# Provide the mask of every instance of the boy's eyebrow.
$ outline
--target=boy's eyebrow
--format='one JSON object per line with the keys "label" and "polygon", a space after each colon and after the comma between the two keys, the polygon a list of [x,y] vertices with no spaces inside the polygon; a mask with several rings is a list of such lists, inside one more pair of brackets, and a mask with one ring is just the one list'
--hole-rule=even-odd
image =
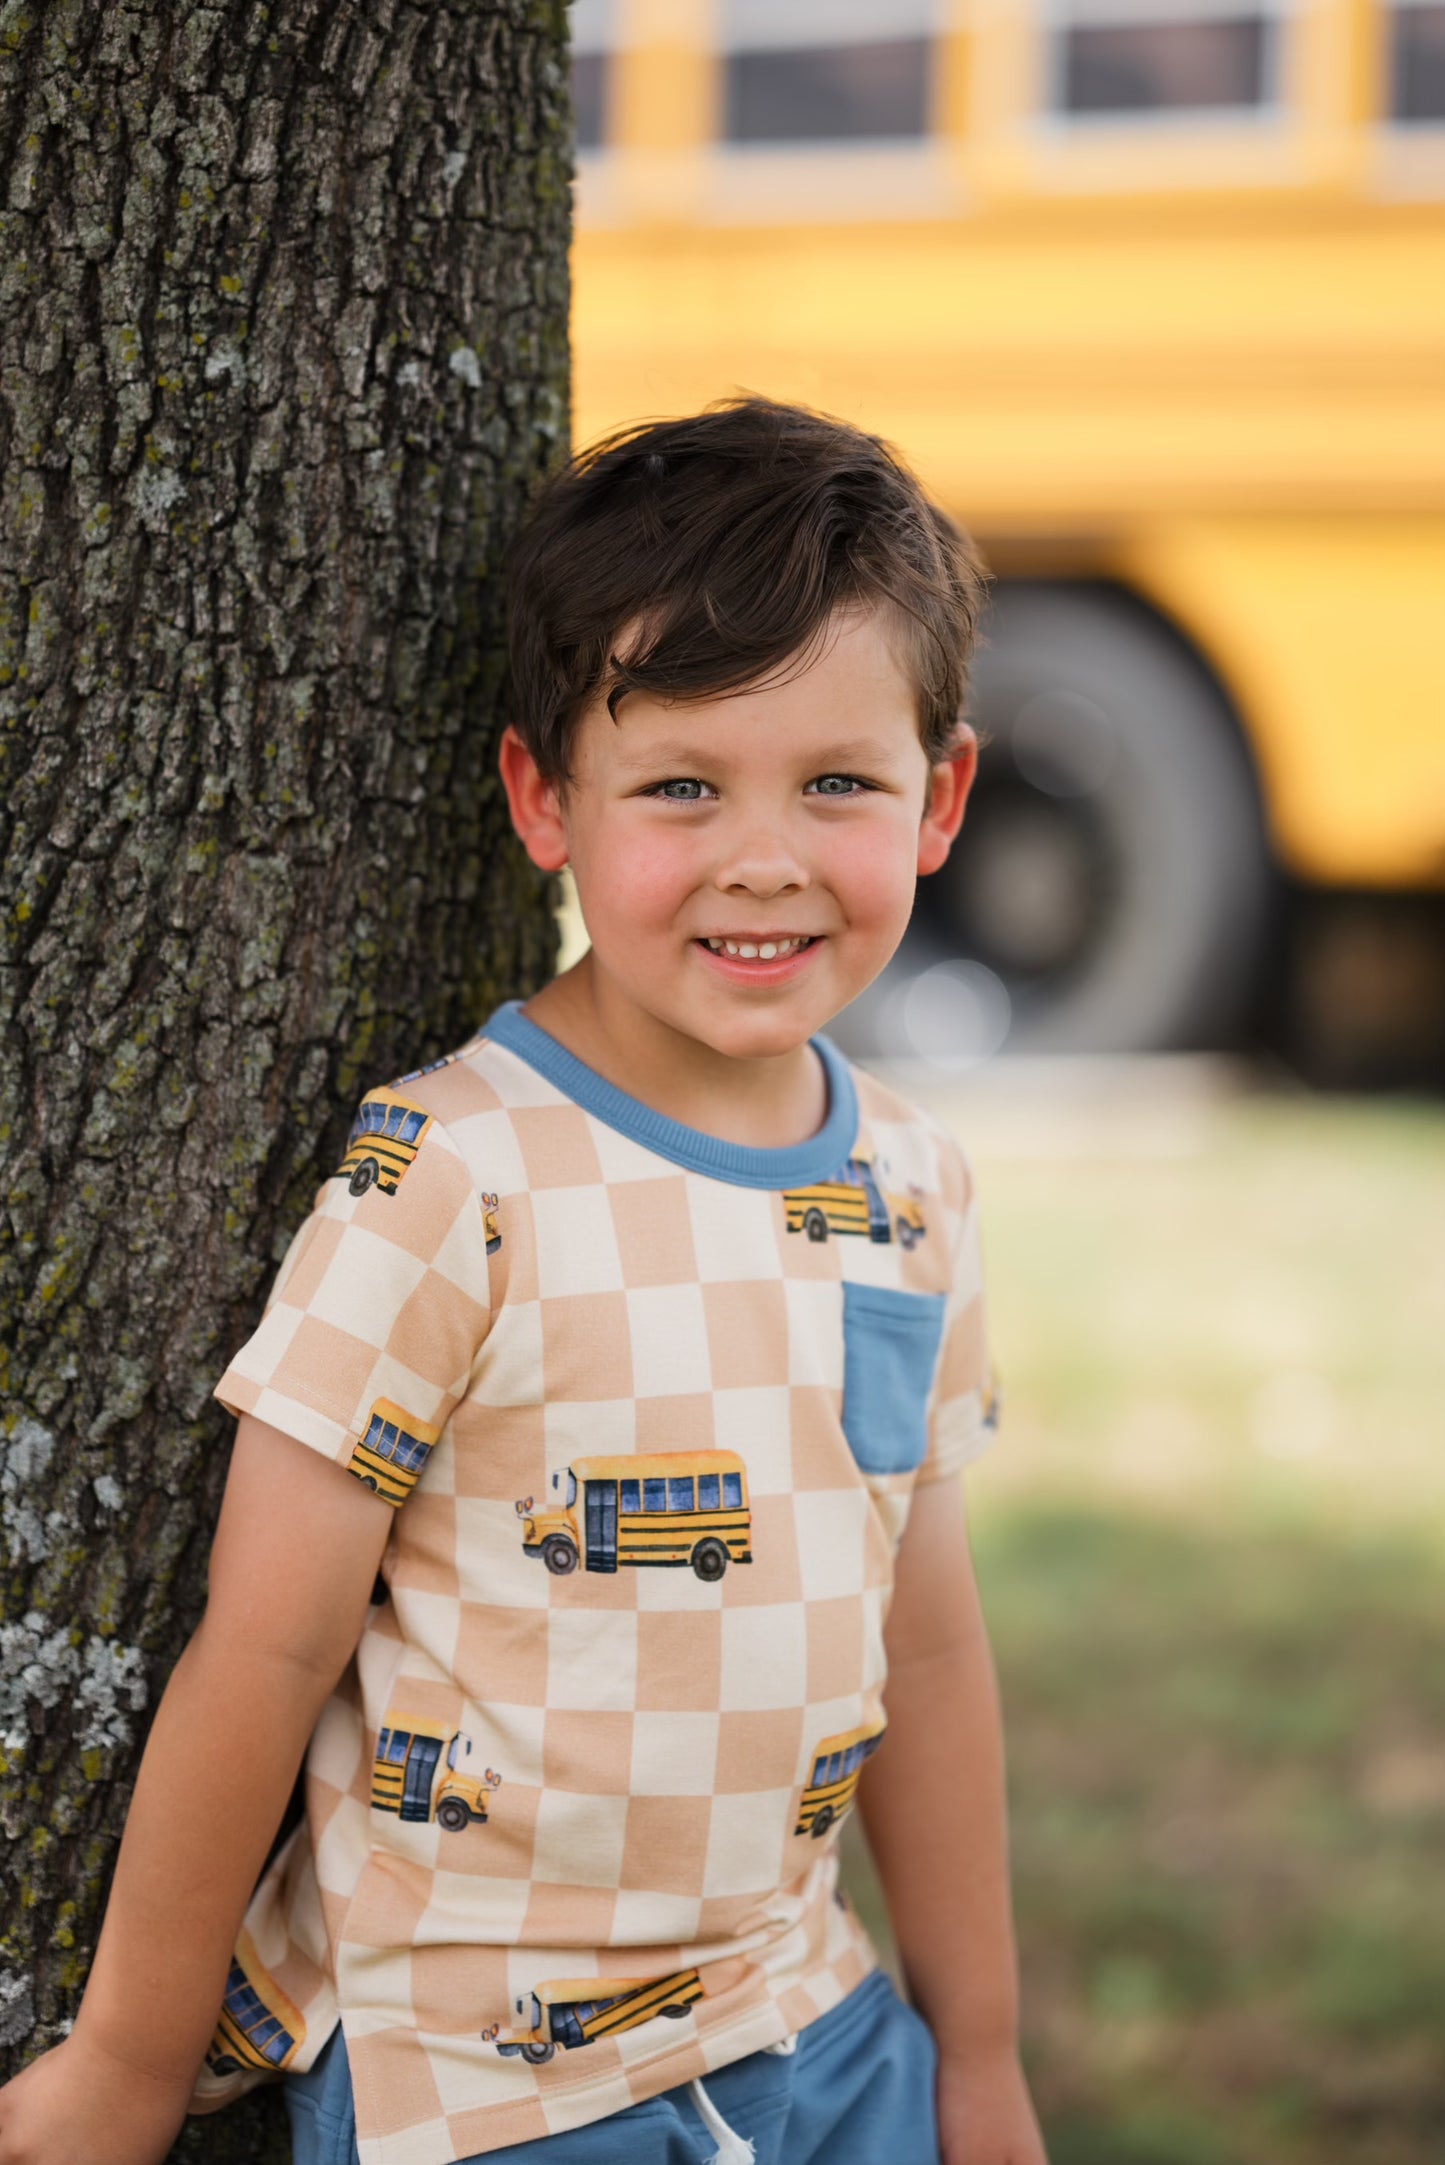
{"label": "boy's eyebrow", "polygon": [[[698,740],[689,741],[678,739],[653,743],[644,748],[620,750],[618,763],[625,768],[641,770],[665,765],[691,767],[696,765],[726,761],[728,754],[726,747],[716,741],[704,747]],[[886,760],[892,747],[890,738],[853,737],[827,745],[813,754],[808,763],[820,771],[828,767]]]}

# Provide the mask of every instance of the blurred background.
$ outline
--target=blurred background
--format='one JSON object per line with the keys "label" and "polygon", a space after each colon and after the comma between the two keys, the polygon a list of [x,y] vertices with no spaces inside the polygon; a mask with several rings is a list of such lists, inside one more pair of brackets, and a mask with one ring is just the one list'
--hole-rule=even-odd
{"label": "blurred background", "polygon": [[[1000,1447],[970,1480],[970,1509],[1007,1703],[1029,2062],[1059,2165],[1437,2165],[1445,2116],[1445,1668],[1440,1651],[1445,1461],[1445,7],[1439,0],[573,0],[578,167],[574,337],[576,438],[746,389],[817,405],[891,439],[980,544],[997,582],[972,715],[987,747],[955,861],[924,888],[905,950],[835,1034],[955,1127],[977,1165],[1005,1420]],[[880,1914],[856,1830],[849,1863],[860,1902]]]}

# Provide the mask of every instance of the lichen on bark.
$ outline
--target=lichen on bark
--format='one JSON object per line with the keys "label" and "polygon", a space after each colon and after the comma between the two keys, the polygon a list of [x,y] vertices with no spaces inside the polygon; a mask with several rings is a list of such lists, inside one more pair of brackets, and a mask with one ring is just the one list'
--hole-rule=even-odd
{"label": "lichen on bark", "polygon": [[[549,896],[510,838],[493,766],[504,695],[498,567],[529,492],[567,444],[566,260],[570,153],[563,0],[234,0],[208,7],[171,0],[7,0],[0,8],[0,985],[0,1825],[8,1845],[0,1939],[0,2068],[65,2034],[86,1971],[146,1718],[196,1616],[231,1424],[209,1397],[365,1088],[462,1041],[499,996],[540,981],[552,958]],[[257,2161],[287,2154],[273,2102],[193,2124],[176,2157]]]}

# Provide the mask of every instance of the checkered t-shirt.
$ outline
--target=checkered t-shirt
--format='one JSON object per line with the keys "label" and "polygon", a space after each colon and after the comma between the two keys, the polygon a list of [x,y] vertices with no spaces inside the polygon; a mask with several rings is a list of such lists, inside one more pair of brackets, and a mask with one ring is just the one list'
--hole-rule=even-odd
{"label": "checkered t-shirt", "polygon": [[460,1053],[367,1096],[342,1161],[286,1254],[260,1324],[215,1393],[333,1460],[395,1507],[380,1578],[356,1656],[323,1713],[306,1760],[306,1820],[277,1857],[250,1905],[196,2106],[218,2104],[266,2075],[310,2066],[340,2017],[354,2080],[361,2165],[441,2165],[596,2120],[806,2028],[862,1980],[876,1956],[837,1890],[836,1835],[867,1759],[885,1745],[883,1626],[914,1482],[953,1474],[986,1444],[991,1426],[971,1183],[956,1145],[820,1040],[831,1108],[819,1135],[785,1151],[734,1146],[669,1121],[604,1082],[510,1004]]}

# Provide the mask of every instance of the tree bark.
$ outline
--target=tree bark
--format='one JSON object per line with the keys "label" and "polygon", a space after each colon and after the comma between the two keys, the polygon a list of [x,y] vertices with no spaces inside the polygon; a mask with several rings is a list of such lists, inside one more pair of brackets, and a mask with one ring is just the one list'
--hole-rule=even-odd
{"label": "tree bark", "polygon": [[[149,1709],[197,1616],[231,1426],[208,1392],[241,1337],[364,1089],[463,1041],[499,996],[537,984],[553,957],[549,893],[511,840],[493,762],[504,698],[498,565],[531,488],[565,448],[570,127],[563,0],[0,0],[0,924],[0,1298],[4,1452],[0,1465],[0,1820],[7,1846],[0,1932],[0,2063],[8,2070],[65,2032],[85,1975]],[[252,2164],[288,2155],[274,2095],[192,2126],[175,2156]]]}

